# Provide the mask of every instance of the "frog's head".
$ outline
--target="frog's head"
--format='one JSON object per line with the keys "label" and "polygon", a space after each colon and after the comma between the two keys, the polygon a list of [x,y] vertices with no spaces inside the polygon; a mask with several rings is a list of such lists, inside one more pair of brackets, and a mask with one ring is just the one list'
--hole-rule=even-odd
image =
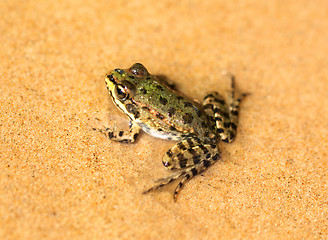
{"label": "frog's head", "polygon": [[140,63],[136,63],[127,69],[115,69],[111,71],[106,75],[105,80],[108,90],[112,97],[122,102],[132,97],[133,97],[135,90],[139,80],[149,76],[147,69]]}
{"label": "frog's head", "polygon": [[105,80],[108,90],[115,104],[122,110],[127,114],[132,112],[131,109],[127,109],[127,107],[131,102],[135,94],[138,84],[142,79],[146,78],[150,75],[147,70],[141,63],[136,63],[127,69],[115,69],[111,71],[106,75]]}

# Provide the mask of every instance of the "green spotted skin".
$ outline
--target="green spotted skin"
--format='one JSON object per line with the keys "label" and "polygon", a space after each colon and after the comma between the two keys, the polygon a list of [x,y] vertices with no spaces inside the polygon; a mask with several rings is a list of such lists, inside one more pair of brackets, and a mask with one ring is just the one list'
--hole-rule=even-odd
{"label": "green spotted skin", "polygon": [[150,74],[142,64],[137,63],[127,69],[116,69],[111,71],[106,75],[105,80],[108,91],[115,105],[129,117],[130,121],[130,126],[129,131],[114,131],[108,128],[100,129],[94,129],[101,132],[113,140],[127,143],[131,143],[136,140],[141,129],[147,133],[160,138],[177,141],[179,142],[166,152],[162,159],[164,167],[170,170],[176,170],[173,174],[166,178],[160,179],[158,184],[143,193],[147,193],[166,185],[175,180],[180,179],[173,195],[175,202],[179,192],[187,181],[196,175],[201,173],[214,163],[220,159],[220,150],[217,144],[221,141],[228,143],[232,142],[236,134],[238,119],[239,105],[245,94],[235,99],[234,88],[234,77],[231,75],[231,91],[227,104],[223,97],[217,92],[212,92],[205,97],[202,105],[196,102],[178,92],[165,82]]}

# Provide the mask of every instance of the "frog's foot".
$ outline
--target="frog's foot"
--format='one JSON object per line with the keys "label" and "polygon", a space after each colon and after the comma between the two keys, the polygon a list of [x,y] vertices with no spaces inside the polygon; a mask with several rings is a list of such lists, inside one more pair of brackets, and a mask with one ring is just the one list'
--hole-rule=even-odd
{"label": "frog's foot", "polygon": [[103,129],[93,128],[93,130],[99,131],[110,139],[115,141],[127,143],[133,143],[137,138],[139,134],[140,128],[138,124],[133,122],[130,122],[129,129],[128,131],[122,131],[124,130],[119,131],[113,130],[109,128],[104,127]]}
{"label": "frog's foot", "polygon": [[232,142],[236,134],[237,127],[238,121],[239,107],[241,100],[248,94],[243,94],[236,99],[235,96],[235,83],[234,85],[235,80],[233,75],[229,75],[231,82],[231,90],[229,98],[229,106],[226,102],[220,93],[214,92],[208,95],[204,99],[203,104],[203,108],[207,115],[213,118],[216,124],[217,131],[223,141],[228,143]]}
{"label": "frog's foot", "polygon": [[250,94],[248,93],[244,93],[240,95],[236,98],[235,95],[235,77],[231,74],[229,74],[229,75],[231,82],[231,89],[229,99],[229,112],[228,110],[229,116],[229,124],[226,126],[230,128],[229,129],[231,134],[228,140],[228,142],[231,142],[236,134],[236,131],[238,123],[238,117],[240,108],[240,104],[243,99],[244,98],[248,95]]}
{"label": "frog's foot", "polygon": [[185,176],[190,169],[194,167],[190,167],[188,168],[183,170],[175,173],[167,177],[155,180],[155,182],[158,182],[158,184],[154,186],[143,192],[143,194],[145,194],[152,191],[160,188],[167,185],[177,179],[181,177],[181,176]]}
{"label": "frog's foot", "polygon": [[166,153],[163,158],[163,163],[166,168],[171,170],[176,169],[182,169],[179,171],[166,178],[160,179],[160,183],[157,185],[144,192],[145,193],[155,190],[164,186],[181,177],[180,181],[176,188],[173,197],[176,202],[178,194],[186,182],[196,175],[202,172],[210,166],[216,161],[220,158],[220,154],[219,150],[217,146],[213,144],[202,143],[199,139],[195,138],[189,138],[178,143],[169,150]]}

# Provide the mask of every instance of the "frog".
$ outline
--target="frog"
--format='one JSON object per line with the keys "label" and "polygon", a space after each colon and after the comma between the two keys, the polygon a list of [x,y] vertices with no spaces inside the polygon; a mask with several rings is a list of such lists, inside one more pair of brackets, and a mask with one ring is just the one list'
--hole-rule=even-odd
{"label": "frog", "polygon": [[124,143],[134,143],[137,139],[141,130],[157,138],[172,140],[178,142],[166,152],[162,158],[162,162],[165,168],[174,172],[167,177],[157,180],[157,184],[142,193],[146,194],[180,179],[172,195],[175,202],[179,193],[185,184],[195,176],[200,174],[221,159],[221,150],[218,146],[220,142],[231,143],[236,135],[239,111],[241,100],[248,94],[241,94],[236,98],[235,93],[235,78],[231,73],[229,76],[231,84],[231,88],[228,101],[216,91],[211,92],[204,97],[202,104],[188,97],[176,90],[175,86],[155,75],[150,74],[146,68],[140,63],[135,63],[130,68],[124,69],[117,68],[108,72],[104,77],[108,92],[113,102],[129,119],[129,130],[113,130],[104,126],[102,129],[93,129],[102,133],[112,140]]}

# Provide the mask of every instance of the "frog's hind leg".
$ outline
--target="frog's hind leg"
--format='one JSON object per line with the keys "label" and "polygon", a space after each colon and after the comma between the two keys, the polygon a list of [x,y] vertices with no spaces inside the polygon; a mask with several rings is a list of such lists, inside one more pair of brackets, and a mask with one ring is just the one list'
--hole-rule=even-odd
{"label": "frog's hind leg", "polygon": [[185,183],[193,177],[198,174],[202,172],[210,166],[216,161],[220,158],[220,154],[219,150],[217,146],[213,144],[202,143],[199,139],[195,138],[189,138],[178,143],[169,150],[167,152],[163,157],[163,163],[166,168],[170,170],[178,169],[179,171],[166,178],[159,179],[159,184],[155,186],[144,192],[145,193],[149,192],[164,186],[168,184],[178,178],[182,177],[174,192],[174,200],[176,201],[179,192],[182,188]]}
{"label": "frog's hind leg", "polygon": [[225,142],[231,142],[233,138],[232,135],[233,135],[230,129],[230,117],[228,111],[228,106],[225,101],[223,97],[223,96],[216,92],[213,92],[205,96],[203,103],[203,108],[208,117],[214,121],[215,121],[217,132],[221,139]]}
{"label": "frog's hind leg", "polygon": [[232,142],[236,134],[237,127],[238,121],[239,107],[241,100],[248,94],[243,94],[236,99],[235,96],[235,79],[233,75],[229,74],[231,82],[231,89],[229,97],[228,105],[220,93],[214,92],[208,95],[204,99],[203,104],[203,108],[206,114],[212,119],[214,115],[214,120],[216,123],[217,131],[223,141],[228,143]]}
{"label": "frog's hind leg", "polygon": [[181,177],[181,176],[185,176],[192,167],[186,169],[175,173],[167,177],[159,179],[158,179],[154,182],[159,182],[158,184],[154,186],[143,192],[143,194],[144,194],[148,193],[152,191],[160,188],[167,185],[177,179]]}
{"label": "frog's hind leg", "polygon": [[122,130],[118,131],[114,131],[108,128],[100,129],[94,128],[92,129],[102,133],[110,139],[115,141],[127,143],[133,143],[137,138],[139,134],[140,128],[140,127],[137,123],[133,122],[130,122],[129,129],[128,131],[124,131]]}
{"label": "frog's hind leg", "polygon": [[231,81],[231,90],[229,98],[229,123],[228,125],[230,134],[228,139],[228,143],[229,142],[233,141],[234,136],[235,138],[238,122],[238,117],[240,108],[240,104],[243,98],[247,96],[249,94],[247,93],[241,94],[236,100],[235,93],[235,79],[233,75],[230,75]]}

